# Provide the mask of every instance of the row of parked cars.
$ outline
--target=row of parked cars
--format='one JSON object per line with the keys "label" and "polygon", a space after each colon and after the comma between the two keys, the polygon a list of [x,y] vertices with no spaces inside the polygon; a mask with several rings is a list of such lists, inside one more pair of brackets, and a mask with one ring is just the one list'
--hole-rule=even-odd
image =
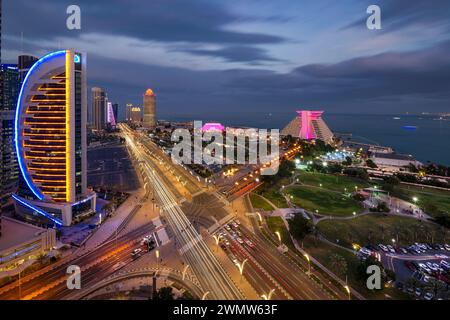
{"label": "row of parked cars", "polygon": [[[228,231],[232,238],[238,242],[240,244],[244,244],[244,243],[251,248],[255,247],[254,246],[253,242],[248,239],[243,239],[243,236],[241,231],[239,229],[240,223],[241,222],[237,219],[232,222],[224,226],[224,228]],[[225,232],[222,232],[217,235],[220,237],[221,241],[221,247],[225,249],[228,245],[229,247],[230,243],[226,236],[227,236]]]}
{"label": "row of parked cars", "polygon": [[372,245],[365,246],[365,249],[371,251],[382,251],[386,253],[410,254],[415,255],[422,254],[431,251],[450,251],[450,244],[440,244],[418,243],[413,244],[407,247],[395,247],[389,244],[385,245],[384,244]]}

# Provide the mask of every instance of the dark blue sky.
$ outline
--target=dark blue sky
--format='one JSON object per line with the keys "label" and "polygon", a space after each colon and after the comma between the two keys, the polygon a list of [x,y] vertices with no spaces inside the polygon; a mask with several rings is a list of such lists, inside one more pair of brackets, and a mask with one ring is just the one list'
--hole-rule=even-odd
{"label": "dark blue sky", "polygon": [[[123,105],[128,102],[141,105],[143,92],[149,86],[157,93],[159,115],[179,114],[197,116],[213,115],[225,112],[239,116],[239,112],[284,112],[306,107],[320,108],[333,113],[388,113],[421,112],[450,112],[450,1],[444,0],[385,1],[341,0],[288,1],[284,0],[99,0],[3,0],[3,62],[14,62],[21,52],[39,56],[59,48],[73,48],[88,52],[88,81],[90,86],[105,87],[110,99]],[[71,4],[79,4],[82,12],[82,28],[79,32],[66,30],[66,8]],[[382,30],[367,30],[365,22],[367,17],[366,8],[371,4],[379,4],[382,10]]]}

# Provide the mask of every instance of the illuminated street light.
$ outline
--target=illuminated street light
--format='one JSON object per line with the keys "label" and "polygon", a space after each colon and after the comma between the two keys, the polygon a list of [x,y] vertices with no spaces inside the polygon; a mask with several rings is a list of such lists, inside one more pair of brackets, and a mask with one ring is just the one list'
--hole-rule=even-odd
{"label": "illuminated street light", "polygon": [[208,295],[210,292],[208,291],[204,293],[201,300],[205,300]]}
{"label": "illuminated street light", "polygon": [[182,274],[182,280],[184,281],[187,271],[187,270],[190,266],[188,263],[184,268]]}
{"label": "illuminated street light", "polygon": [[311,273],[311,263],[309,255],[306,253],[304,255],[308,262],[308,270],[307,274],[310,275]]}
{"label": "illuminated street light", "polygon": [[348,285],[345,285],[344,287],[348,294],[348,300],[351,300],[351,293],[350,289]]}
{"label": "illuminated street light", "polygon": [[238,269],[239,267],[240,276],[240,280],[242,280],[242,277],[245,264],[248,260],[249,259],[244,259],[242,263],[237,263]]}
{"label": "illuminated street light", "polygon": [[275,231],[275,233],[277,236],[279,240],[281,246],[282,241],[280,232],[279,231]]}
{"label": "illuminated street light", "polygon": [[218,235],[212,235],[215,240],[216,246],[217,244],[216,251],[217,253],[217,251],[221,237],[222,237],[222,235],[216,236]]}
{"label": "illuminated street light", "polygon": [[353,216],[356,216],[356,212],[353,212]]}
{"label": "illuminated street light", "polygon": [[255,213],[258,215],[260,223],[262,223],[263,222],[262,215],[258,212]]}
{"label": "illuminated street light", "polygon": [[414,203],[417,203],[418,202],[418,198],[417,197],[413,197],[412,199]]}
{"label": "illuminated street light", "polygon": [[271,300],[271,298],[275,290],[276,289],[272,289],[272,291],[271,289],[268,295],[264,294],[260,296],[265,300]]}

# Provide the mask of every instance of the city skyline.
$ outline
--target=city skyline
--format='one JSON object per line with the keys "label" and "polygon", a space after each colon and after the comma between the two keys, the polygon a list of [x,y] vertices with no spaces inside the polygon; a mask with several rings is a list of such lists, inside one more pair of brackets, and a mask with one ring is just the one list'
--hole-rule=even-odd
{"label": "city skyline", "polygon": [[[450,67],[449,23],[444,12],[448,11],[450,4],[445,1],[414,1],[380,2],[382,22],[382,30],[368,30],[365,25],[369,1],[346,1],[345,5],[329,2],[318,4],[311,2],[299,3],[284,1],[279,6],[270,2],[250,1],[232,5],[216,1],[190,1],[189,5],[175,1],[168,3],[157,1],[148,7],[138,2],[129,7],[127,2],[117,1],[109,6],[99,6],[81,0],[82,30],[70,31],[65,28],[65,9],[68,5],[63,2],[42,1],[38,4],[20,0],[3,4],[11,14],[4,18],[3,54],[5,62],[14,62],[14,57],[21,52],[38,56],[60,47],[75,47],[90,53],[90,71],[88,85],[104,87],[111,94],[110,99],[124,106],[129,102],[139,106],[142,102],[140,92],[150,86],[157,92],[161,115],[185,114],[185,106],[188,101],[193,116],[211,113],[211,109],[231,113],[237,111],[257,112],[292,111],[300,105],[320,105],[326,112],[377,113],[398,113],[445,112],[447,107]],[[48,19],[37,24],[34,18],[47,14],[54,15],[58,19]],[[23,21],[14,18],[19,11],[32,18]],[[184,9],[172,12],[172,4]],[[122,107],[120,118],[125,117]],[[148,19],[142,19],[143,15],[150,15]]]}

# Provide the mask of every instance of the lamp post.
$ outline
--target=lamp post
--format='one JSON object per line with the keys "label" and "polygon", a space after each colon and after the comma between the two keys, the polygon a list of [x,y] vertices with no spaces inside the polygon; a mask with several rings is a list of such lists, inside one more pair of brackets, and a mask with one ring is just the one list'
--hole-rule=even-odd
{"label": "lamp post", "polygon": [[184,268],[182,272],[182,280],[184,281],[187,271],[187,269],[188,269],[190,265],[188,263]]}
{"label": "lamp post", "polygon": [[271,300],[271,298],[275,290],[276,289],[271,289],[268,295],[264,294],[260,296],[265,300]]}
{"label": "lamp post", "polygon": [[240,281],[242,281],[243,272],[245,264],[248,260],[249,259],[245,259],[241,262],[243,263],[238,263],[237,265],[239,269],[240,275]]}
{"label": "lamp post", "polygon": [[345,285],[344,287],[345,289],[348,294],[348,300],[351,300],[351,293],[350,289],[348,285]]}
{"label": "lamp post", "polygon": [[157,261],[157,269],[159,269],[159,263],[160,253],[158,249],[157,251],[156,249],[155,254]]}
{"label": "lamp post", "polygon": [[222,237],[221,235],[217,236],[218,235],[212,235],[215,240],[216,246],[216,253],[217,251],[221,237]]}
{"label": "lamp post", "polygon": [[309,255],[306,253],[304,255],[308,262],[308,270],[307,274],[310,275],[311,273],[311,263]]}
{"label": "lamp post", "polygon": [[277,236],[281,246],[282,242],[281,235],[279,231],[275,231],[275,233]]}
{"label": "lamp post", "polygon": [[205,300],[208,295],[210,292],[208,291],[206,291],[203,295],[201,300]]}

